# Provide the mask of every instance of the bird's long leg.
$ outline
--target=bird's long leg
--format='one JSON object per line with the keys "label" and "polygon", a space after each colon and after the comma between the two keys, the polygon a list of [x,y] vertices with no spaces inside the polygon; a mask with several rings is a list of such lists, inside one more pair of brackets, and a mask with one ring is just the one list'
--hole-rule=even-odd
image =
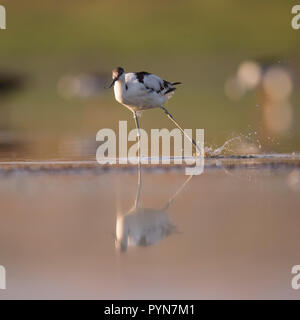
{"label": "bird's long leg", "polygon": [[173,117],[164,106],[161,106],[161,107],[164,111],[168,117],[180,130],[189,141],[194,145],[197,150],[201,153],[201,149],[197,144],[193,138],[189,137],[181,127],[175,120]]}
{"label": "bird's long leg", "polygon": [[135,207],[136,211],[139,205],[141,189],[142,180],[141,175],[141,165],[140,148],[140,139],[141,135],[140,132],[140,128],[137,114],[134,111],[134,117],[136,125],[137,130],[138,144],[138,186],[135,203]]}
{"label": "bird's long leg", "polygon": [[137,135],[140,141],[140,129],[137,113],[135,112],[133,112],[136,125],[137,131]]}
{"label": "bird's long leg", "polygon": [[140,147],[140,139],[141,135],[140,133],[140,129],[137,113],[135,112],[133,112],[134,117],[136,125],[137,130],[138,144],[138,164],[140,168],[141,162]]}

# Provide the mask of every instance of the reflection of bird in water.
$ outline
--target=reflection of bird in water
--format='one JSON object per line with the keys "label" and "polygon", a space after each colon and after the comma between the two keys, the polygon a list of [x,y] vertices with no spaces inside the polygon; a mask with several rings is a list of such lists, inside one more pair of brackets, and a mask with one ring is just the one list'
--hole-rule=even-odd
{"label": "reflection of bird in water", "polygon": [[160,209],[144,208],[140,207],[141,183],[142,185],[141,171],[139,166],[138,179],[138,185],[135,203],[132,209],[128,211],[125,215],[118,215],[116,222],[116,238],[115,242],[116,248],[123,252],[127,250],[128,246],[149,246],[159,242],[169,235],[177,232],[177,228],[170,220],[166,212],[174,200],[190,180],[193,176],[189,176],[184,183],[168,201],[166,205]]}
{"label": "reflection of bird in water", "polygon": [[147,246],[152,245],[159,242],[164,238],[173,233],[176,232],[176,226],[171,222],[166,214],[163,209],[157,210],[146,208],[142,208],[128,212],[125,216],[117,219],[116,234],[117,232],[116,247],[122,251],[126,251],[128,246]]}

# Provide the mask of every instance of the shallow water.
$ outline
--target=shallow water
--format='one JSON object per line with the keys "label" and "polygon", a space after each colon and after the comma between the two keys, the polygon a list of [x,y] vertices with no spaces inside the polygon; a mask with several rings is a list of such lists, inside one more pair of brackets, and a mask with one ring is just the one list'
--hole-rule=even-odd
{"label": "shallow water", "polygon": [[300,214],[300,158],[296,155],[262,155],[258,156],[223,156],[206,158],[204,174],[191,177],[184,175],[184,168],[167,166],[143,167],[139,177],[136,166],[116,167],[101,167],[94,161],[45,161],[0,163],[0,220],[0,264],[5,266],[7,274],[7,290],[0,290],[0,299],[39,298],[113,298],[194,298],[243,298],[283,298],[300,299],[300,292],[291,288],[291,267],[300,263],[299,242]]}

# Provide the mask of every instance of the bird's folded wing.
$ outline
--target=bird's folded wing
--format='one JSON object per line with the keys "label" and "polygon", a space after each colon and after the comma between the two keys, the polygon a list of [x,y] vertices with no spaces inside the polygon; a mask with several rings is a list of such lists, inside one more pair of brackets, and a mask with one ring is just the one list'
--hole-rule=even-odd
{"label": "bird's folded wing", "polygon": [[164,88],[164,81],[159,77],[153,74],[148,74],[150,75],[145,76],[143,80],[145,87],[153,90],[157,92],[161,92]]}

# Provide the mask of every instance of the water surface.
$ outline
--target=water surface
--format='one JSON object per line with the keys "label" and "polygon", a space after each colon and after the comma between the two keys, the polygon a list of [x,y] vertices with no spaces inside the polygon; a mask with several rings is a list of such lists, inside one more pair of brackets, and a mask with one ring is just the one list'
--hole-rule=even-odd
{"label": "water surface", "polygon": [[206,166],[203,175],[189,177],[184,174],[184,167],[143,167],[139,177],[137,167],[101,167],[94,161],[83,162],[27,161],[5,162],[0,163],[0,220],[0,264],[5,266],[7,273],[7,291],[0,290],[1,299],[40,298],[124,299],[139,298],[205,298],[257,298],[284,298],[299,299],[299,292],[291,288],[291,267],[300,263],[299,245],[300,163],[298,155],[266,155],[258,157],[218,157],[206,159]]}

